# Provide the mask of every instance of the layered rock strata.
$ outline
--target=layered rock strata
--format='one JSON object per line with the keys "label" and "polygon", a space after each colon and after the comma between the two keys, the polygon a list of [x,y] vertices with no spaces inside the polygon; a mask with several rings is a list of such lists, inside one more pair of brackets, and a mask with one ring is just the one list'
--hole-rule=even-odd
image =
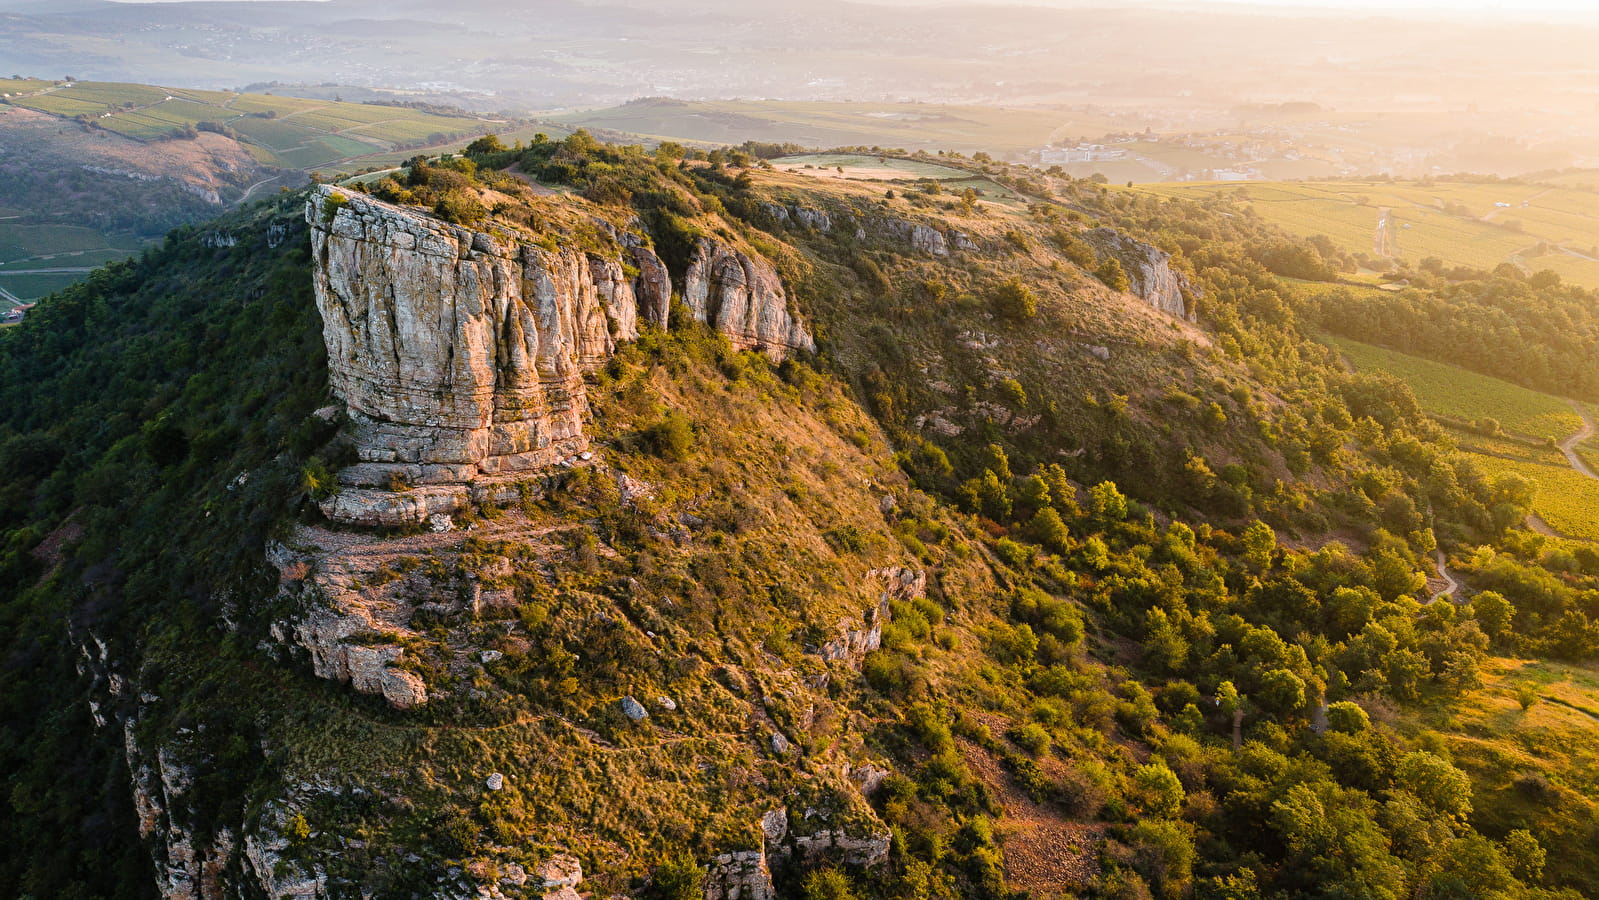
{"label": "layered rock strata", "polygon": [[[323,501],[323,512],[336,521],[368,525],[420,523],[489,498],[498,484],[572,460],[587,451],[585,375],[605,364],[619,341],[635,338],[642,324],[666,326],[672,289],[666,268],[640,235],[612,231],[618,243],[612,254],[534,245],[504,234],[476,232],[329,185],[312,192],[305,213],[311,227],[315,296],[322,317],[332,390],[345,402],[359,463],[339,473],[340,491]],[[681,290],[694,316],[724,332],[741,349],[760,348],[777,359],[795,349],[814,350],[812,337],[788,309],[786,293],[770,263],[707,238],[699,244]]]}

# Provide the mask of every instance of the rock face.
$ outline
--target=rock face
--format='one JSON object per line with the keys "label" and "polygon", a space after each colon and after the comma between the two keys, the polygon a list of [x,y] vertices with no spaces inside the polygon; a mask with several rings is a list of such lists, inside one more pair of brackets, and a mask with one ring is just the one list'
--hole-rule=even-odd
{"label": "rock face", "polygon": [[737,349],[760,349],[778,359],[793,349],[814,351],[815,345],[809,334],[788,309],[787,298],[775,269],[765,260],[747,255],[711,238],[701,238],[685,275],[683,300],[695,318],[726,334]]}
{"label": "rock face", "polygon": [[[713,858],[707,870],[704,888],[705,900],[772,900],[776,895],[772,878],[773,869],[800,863],[808,867],[825,860],[839,861],[852,866],[873,867],[887,861],[892,837],[887,831],[873,830],[863,836],[849,833],[845,828],[827,828],[801,833],[790,825],[790,815],[787,807],[777,807],[761,817],[762,849],[723,853]],[[804,818],[809,819],[816,810],[808,810]]]}
{"label": "rock face", "polygon": [[847,621],[840,626],[840,636],[821,645],[818,652],[827,662],[844,662],[857,669],[865,656],[881,646],[882,628],[890,619],[890,602],[911,600],[925,595],[926,577],[924,572],[902,567],[889,567],[868,572],[869,579],[882,579],[884,586],[877,606],[865,613],[863,627],[853,627],[855,623]]}
{"label": "rock face", "polygon": [[758,849],[721,854],[713,858],[706,876],[704,891],[705,900],[773,900],[776,894],[765,852]]}
{"label": "rock face", "polygon": [[1103,253],[1113,256],[1120,261],[1129,278],[1132,292],[1157,310],[1179,318],[1188,318],[1187,299],[1192,290],[1185,277],[1172,269],[1168,253],[1109,228],[1098,228],[1085,233],[1084,238]]}
{"label": "rock face", "polygon": [[[482,496],[467,487],[485,479],[507,481],[566,461],[587,449],[585,376],[607,362],[618,341],[635,338],[642,324],[666,326],[672,290],[666,268],[638,234],[616,233],[615,254],[548,248],[450,225],[420,213],[323,185],[310,195],[305,213],[312,233],[315,296],[322,318],[332,389],[345,402],[360,463],[340,473],[341,491],[322,502],[324,513],[338,522],[396,526],[454,513]],[[695,316],[723,331],[741,348],[760,348],[777,358],[794,349],[814,350],[814,341],[789,310],[781,283],[769,263],[706,238],[695,256],[682,290]]]}

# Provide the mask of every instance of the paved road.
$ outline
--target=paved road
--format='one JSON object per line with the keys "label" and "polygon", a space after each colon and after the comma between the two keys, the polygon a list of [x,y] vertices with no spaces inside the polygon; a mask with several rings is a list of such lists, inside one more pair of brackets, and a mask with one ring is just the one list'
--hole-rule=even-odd
{"label": "paved road", "polygon": [[60,268],[24,269],[7,270],[0,268],[0,276],[13,275],[46,274],[84,274],[94,271],[95,267],[64,267]]}

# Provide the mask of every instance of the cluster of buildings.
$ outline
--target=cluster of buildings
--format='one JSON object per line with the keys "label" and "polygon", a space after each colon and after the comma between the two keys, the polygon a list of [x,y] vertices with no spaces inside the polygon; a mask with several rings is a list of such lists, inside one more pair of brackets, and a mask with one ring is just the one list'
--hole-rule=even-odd
{"label": "cluster of buildings", "polygon": [[0,325],[7,325],[16,324],[22,321],[26,315],[28,311],[35,307],[37,303],[25,303],[17,306],[7,311],[3,317],[0,317]]}

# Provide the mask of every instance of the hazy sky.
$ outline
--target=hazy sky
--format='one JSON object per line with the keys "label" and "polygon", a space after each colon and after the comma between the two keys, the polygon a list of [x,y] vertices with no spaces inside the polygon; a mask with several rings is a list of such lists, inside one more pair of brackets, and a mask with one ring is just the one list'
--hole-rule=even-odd
{"label": "hazy sky", "polygon": [[[1255,6],[1285,10],[1341,10],[1359,13],[1452,13],[1471,18],[1512,18],[1522,20],[1556,19],[1566,21],[1577,19],[1599,19],[1599,0],[1197,0],[1190,2],[1183,0],[862,0],[862,2],[907,6],[938,6],[978,4],[1009,5],[1031,5],[1064,8],[1122,6]],[[792,0],[746,0],[751,5],[788,5]],[[197,2],[197,0],[113,0],[113,2]],[[255,0],[206,0],[206,2],[255,2]],[[298,0],[298,2],[326,2],[326,0]],[[510,5],[516,5],[519,0],[505,0]]]}

